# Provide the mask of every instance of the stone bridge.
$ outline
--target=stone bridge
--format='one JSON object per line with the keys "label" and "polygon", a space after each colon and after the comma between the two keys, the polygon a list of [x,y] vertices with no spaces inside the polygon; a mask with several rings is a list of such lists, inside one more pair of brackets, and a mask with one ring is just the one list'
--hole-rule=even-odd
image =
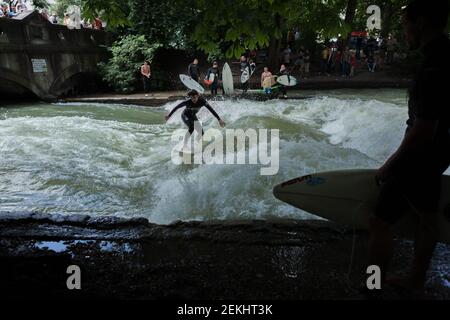
{"label": "stone bridge", "polygon": [[86,91],[95,87],[97,76],[97,63],[108,57],[106,48],[109,43],[108,34],[102,31],[88,29],[70,30],[65,26],[52,24],[36,11],[22,13],[12,19],[0,18],[0,91],[1,97],[12,97],[19,98],[27,96],[36,96],[41,99],[48,100],[54,100],[60,97]]}

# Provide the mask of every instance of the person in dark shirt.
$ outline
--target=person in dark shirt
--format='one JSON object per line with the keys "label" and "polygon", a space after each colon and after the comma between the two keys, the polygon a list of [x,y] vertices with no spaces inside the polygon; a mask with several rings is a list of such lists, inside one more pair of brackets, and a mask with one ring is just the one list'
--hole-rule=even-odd
{"label": "person in dark shirt", "polygon": [[[248,69],[249,77],[251,74],[251,67],[247,57],[244,55],[242,55],[240,59],[240,70],[241,74],[247,69]],[[242,87],[243,93],[244,94],[248,91],[249,85],[249,78],[246,82],[242,83]]]}
{"label": "person in dark shirt", "polygon": [[447,23],[449,8],[448,1],[437,1],[432,4],[425,0],[413,0],[404,10],[403,17],[406,39],[411,50],[422,49],[423,61],[416,75],[410,91],[409,104],[409,115],[406,132],[400,147],[378,171],[376,177],[381,191],[376,205],[375,214],[370,221],[369,264],[379,266],[382,273],[382,281],[386,280],[386,273],[393,251],[391,228],[401,217],[403,212],[412,212],[416,217],[418,222],[415,242],[413,267],[407,278],[387,280],[387,282],[413,290],[424,288],[427,273],[437,240],[437,224],[436,219],[441,187],[441,177],[450,164],[450,113],[447,96],[450,89],[447,77],[450,72],[450,65],[448,57],[450,50],[450,41],[444,32]]}
{"label": "person in dark shirt", "polygon": [[194,131],[194,130],[198,130],[199,135],[201,129],[201,134],[199,137],[203,136],[204,132],[201,126],[195,126],[196,123],[199,124],[199,121],[196,114],[199,112],[202,107],[206,107],[213,115],[219,122],[220,126],[224,128],[225,123],[219,116],[206,100],[202,97],[200,97],[199,93],[195,90],[191,90],[187,95],[191,98],[182,102],[175,107],[169,114],[164,117],[167,122],[173,114],[179,109],[185,107],[185,109],[181,116],[182,120],[188,128],[184,141],[184,146],[186,147],[190,137]]}
{"label": "person in dark shirt", "polygon": [[[279,72],[278,77],[285,75],[288,77],[288,81],[290,81],[290,74],[288,70],[284,64],[282,64]],[[287,98],[287,87],[283,85],[281,85],[281,90],[283,97],[283,98]]]}
{"label": "person in dark shirt", "polygon": [[188,67],[188,74],[191,78],[197,82],[199,81],[200,75],[200,70],[198,64],[198,59],[196,58]]}
{"label": "person in dark shirt", "polygon": [[220,75],[218,64],[217,60],[216,62],[215,60],[212,67],[208,69],[207,74],[205,79],[209,79],[212,72],[215,75],[214,80],[210,86],[211,91],[211,95],[213,96],[217,95]]}

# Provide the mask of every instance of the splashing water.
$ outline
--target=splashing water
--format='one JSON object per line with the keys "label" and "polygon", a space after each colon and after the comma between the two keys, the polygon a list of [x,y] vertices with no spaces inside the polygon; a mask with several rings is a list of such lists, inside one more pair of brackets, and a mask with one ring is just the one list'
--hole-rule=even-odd
{"label": "splashing water", "polygon": [[[405,92],[401,90],[353,91],[337,91],[319,92],[310,99],[258,102],[246,100],[228,100],[212,102],[213,106],[231,129],[280,129],[280,169],[276,176],[260,176],[260,165],[174,165],[170,157],[172,148],[171,135],[175,130],[183,127],[179,110],[168,123],[164,123],[164,114],[178,103],[169,103],[157,109],[133,106],[94,104],[36,104],[19,108],[0,108],[0,211],[33,211],[68,214],[81,213],[93,215],[142,216],[156,223],[169,223],[176,220],[190,220],[282,217],[287,218],[311,218],[308,214],[280,202],[272,196],[272,187],[282,181],[316,171],[357,168],[376,168],[397,148],[404,132],[407,109]],[[209,127],[220,128],[206,109],[201,111],[200,118]]]}

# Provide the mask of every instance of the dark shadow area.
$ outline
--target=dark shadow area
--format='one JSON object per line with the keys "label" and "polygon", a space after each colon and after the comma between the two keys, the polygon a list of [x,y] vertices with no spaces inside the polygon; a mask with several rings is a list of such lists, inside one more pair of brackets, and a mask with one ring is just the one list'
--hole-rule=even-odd
{"label": "dark shadow area", "polygon": [[32,102],[40,100],[33,92],[17,83],[4,79],[0,79],[0,107],[8,106],[9,105],[16,104],[19,102]]}

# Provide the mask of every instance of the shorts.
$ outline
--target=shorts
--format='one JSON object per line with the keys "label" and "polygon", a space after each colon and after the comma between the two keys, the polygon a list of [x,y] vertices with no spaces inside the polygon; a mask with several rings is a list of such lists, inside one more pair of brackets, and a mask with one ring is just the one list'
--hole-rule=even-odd
{"label": "shorts", "polygon": [[387,223],[394,224],[400,220],[406,212],[413,212],[416,214],[429,214],[437,212],[439,204],[441,187],[441,176],[427,177],[419,177],[412,175],[408,177],[396,176],[391,177],[380,186],[380,193],[375,206],[375,216]]}

